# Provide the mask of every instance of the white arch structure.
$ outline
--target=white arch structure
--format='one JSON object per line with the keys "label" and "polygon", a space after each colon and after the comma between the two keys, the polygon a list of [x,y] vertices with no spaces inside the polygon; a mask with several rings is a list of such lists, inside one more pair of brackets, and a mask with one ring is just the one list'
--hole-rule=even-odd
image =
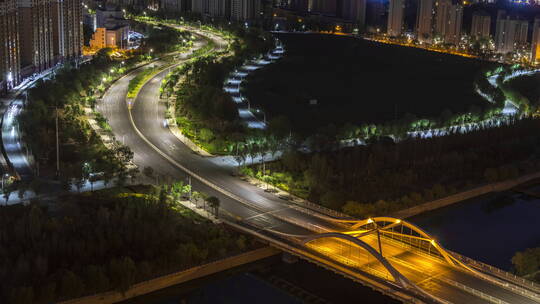
{"label": "white arch structure", "polygon": [[360,239],[348,234],[341,233],[337,232],[331,232],[327,233],[323,233],[309,236],[303,240],[304,244],[314,241],[318,239],[329,238],[335,238],[342,239],[354,244],[359,247],[364,249],[381,263],[392,276],[394,279],[394,281],[403,287],[411,287],[414,285],[390,264],[387,259],[383,257],[383,255],[378,252],[371,246]]}
{"label": "white arch structure", "polygon": [[[478,272],[472,269],[453,256],[432,238],[429,234],[419,227],[407,221],[391,217],[374,217],[363,220],[343,219],[338,219],[327,217],[333,221],[344,224],[349,224],[350,230],[342,232],[329,232],[302,237],[302,243],[306,244],[315,240],[325,238],[336,238],[345,240],[365,250],[380,262],[392,276],[397,283],[404,287],[415,286],[389,263],[382,253],[360,238],[368,235],[377,233],[380,235],[394,238],[399,236],[426,242],[436,250],[439,254],[450,266],[461,267],[478,275]],[[406,227],[418,235],[406,234],[395,232],[390,229],[401,226]]]}

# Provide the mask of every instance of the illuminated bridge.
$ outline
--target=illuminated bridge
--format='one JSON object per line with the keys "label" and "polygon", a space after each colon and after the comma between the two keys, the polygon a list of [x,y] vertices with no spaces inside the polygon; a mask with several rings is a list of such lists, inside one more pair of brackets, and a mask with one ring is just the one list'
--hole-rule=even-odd
{"label": "illuminated bridge", "polygon": [[258,236],[268,240],[277,247],[294,255],[307,259],[333,271],[362,283],[405,302],[416,303],[497,303],[505,304],[540,303],[540,286],[506,272],[467,258],[447,250],[420,228],[406,221],[389,217],[377,217],[364,220],[331,220],[343,227],[342,231],[323,231],[310,235],[293,235],[269,229],[259,232]]}

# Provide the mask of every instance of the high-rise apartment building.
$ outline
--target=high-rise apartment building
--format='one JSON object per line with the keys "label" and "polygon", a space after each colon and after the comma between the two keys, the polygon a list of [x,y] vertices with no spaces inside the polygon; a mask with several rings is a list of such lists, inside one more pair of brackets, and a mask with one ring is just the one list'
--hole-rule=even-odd
{"label": "high-rise apartment building", "polygon": [[348,20],[353,21],[358,24],[363,26],[365,24],[366,14],[366,0],[343,0],[342,5],[342,12],[341,14],[344,19]]}
{"label": "high-rise apartment building", "polygon": [[54,0],[53,5],[53,42],[54,55],[57,62],[59,62],[80,57],[83,43],[83,23],[82,25],[83,15],[81,0]]}
{"label": "high-rise apartment building", "polygon": [[337,1],[335,0],[310,0],[308,5],[309,7],[309,11],[313,13],[318,13],[326,15],[336,15],[337,11]]}
{"label": "high-rise apartment building", "polygon": [[389,5],[388,21],[387,26],[387,31],[388,35],[393,37],[400,36],[403,30],[404,10],[404,0],[390,0]]}
{"label": "high-rise apartment building", "polygon": [[191,12],[203,15],[201,14],[206,14],[208,11],[209,4],[209,0],[191,0]]}
{"label": "high-rise apartment building", "polygon": [[231,0],[209,0],[208,7],[208,14],[210,17],[223,18],[227,18],[230,16],[231,4]]}
{"label": "high-rise apartment building", "polygon": [[170,12],[184,12],[188,10],[187,0],[161,0],[160,7],[164,10]]}
{"label": "high-rise apartment building", "polygon": [[54,31],[53,14],[53,7],[52,0],[18,0],[19,26],[19,32],[22,73],[25,75],[45,70],[53,66],[55,62],[54,49],[54,40],[53,35]]}
{"label": "high-rise apartment building", "polygon": [[540,17],[538,16],[537,16],[534,21],[533,28],[533,34],[531,44],[531,53],[530,62],[534,64],[540,61]]}
{"label": "high-rise apartment building", "polygon": [[506,15],[504,11],[499,11],[497,19],[496,31],[495,40],[495,48],[496,52],[503,54],[515,51],[518,46],[523,45],[527,43],[528,21],[510,17]]}
{"label": "high-rise apartment building", "polygon": [[18,21],[17,4],[16,0],[0,0],[0,93],[5,92],[18,84],[20,80],[20,63],[18,25]]}
{"label": "high-rise apartment building", "polygon": [[433,17],[434,13],[433,10],[434,4],[433,0],[418,0],[418,7],[416,25],[416,33],[418,41],[425,43],[432,43],[433,25]]}
{"label": "high-rise apartment building", "polygon": [[438,0],[436,3],[435,32],[445,43],[458,44],[461,38],[461,31],[463,15],[463,7],[459,4],[455,4],[450,0]]}
{"label": "high-rise apartment building", "polygon": [[259,18],[261,12],[263,8],[261,0],[231,0],[231,19],[237,21],[246,21],[255,19]]}
{"label": "high-rise apartment building", "polygon": [[490,36],[491,20],[491,16],[485,13],[479,12],[481,13],[474,13],[472,17],[471,32],[470,34],[472,38],[478,39],[489,38]]}

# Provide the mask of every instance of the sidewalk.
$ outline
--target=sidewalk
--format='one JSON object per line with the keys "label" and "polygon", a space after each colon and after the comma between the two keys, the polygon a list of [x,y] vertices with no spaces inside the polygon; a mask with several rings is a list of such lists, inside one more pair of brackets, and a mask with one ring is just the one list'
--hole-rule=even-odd
{"label": "sidewalk", "polygon": [[[25,191],[21,198],[18,191],[11,192],[7,201],[3,195],[1,198],[2,202],[0,204],[4,206],[9,205],[14,205],[22,203],[27,203],[33,199],[49,199],[60,195],[67,194],[76,194],[86,192],[99,190],[112,188],[116,187],[116,182],[114,179],[105,184],[105,181],[97,181],[92,185],[90,182],[86,181],[79,191],[75,185],[70,185],[70,190],[67,191],[63,190],[59,190],[47,193],[36,195],[34,191],[30,190]],[[137,182],[131,183],[128,179],[125,185],[132,185],[141,184]]]}

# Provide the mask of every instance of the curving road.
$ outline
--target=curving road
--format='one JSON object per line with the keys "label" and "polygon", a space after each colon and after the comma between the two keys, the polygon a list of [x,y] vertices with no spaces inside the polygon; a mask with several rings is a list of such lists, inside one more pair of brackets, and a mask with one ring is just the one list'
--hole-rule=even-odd
{"label": "curving road", "polygon": [[[275,196],[232,176],[230,165],[222,160],[202,157],[194,153],[173,135],[163,123],[165,119],[165,104],[159,97],[159,88],[162,80],[169,71],[163,71],[143,86],[139,94],[129,109],[125,99],[129,82],[137,73],[132,73],[116,82],[107,92],[97,108],[106,117],[116,136],[134,151],[134,163],[141,168],[149,166],[162,175],[175,180],[187,180],[187,174],[198,177],[191,180],[194,189],[219,197],[221,201],[220,211],[227,218],[251,227],[255,231],[264,233],[280,240],[279,233],[306,235],[322,231],[341,231],[343,227],[320,216],[280,199]],[[540,303],[528,297],[520,295],[490,281],[483,279],[434,259],[428,258],[389,242],[383,242],[383,251],[386,257],[396,269],[415,284],[431,294],[453,303],[486,303],[486,295],[492,296],[504,303]],[[365,267],[381,272],[368,257],[352,256],[344,264],[354,264],[358,268],[368,271]],[[375,237],[371,236],[363,240],[376,248],[377,244]],[[338,253],[334,256],[347,257],[345,252]],[[222,48],[224,42],[216,41]],[[333,250],[340,247],[328,246]]]}

